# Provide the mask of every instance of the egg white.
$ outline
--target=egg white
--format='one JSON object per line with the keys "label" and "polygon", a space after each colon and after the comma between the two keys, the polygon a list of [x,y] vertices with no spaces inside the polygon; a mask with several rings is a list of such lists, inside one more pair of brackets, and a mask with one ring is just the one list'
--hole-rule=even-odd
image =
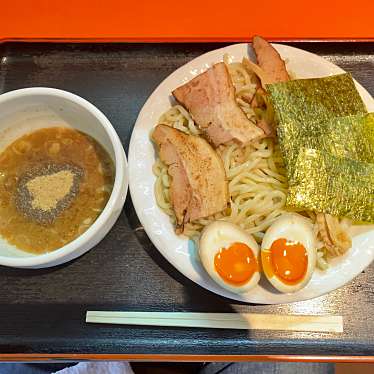
{"label": "egg white", "polygon": [[294,213],[281,216],[271,225],[264,235],[261,247],[261,252],[268,251],[275,240],[283,238],[291,242],[296,242],[302,244],[305,248],[308,258],[308,262],[305,276],[299,283],[291,285],[284,282],[274,274],[270,274],[263,265],[263,271],[266,277],[275,288],[281,292],[286,293],[293,293],[303,288],[307,285],[311,278],[315,269],[317,256],[316,243],[315,235],[313,231],[313,226],[310,220],[298,214]]}
{"label": "egg white", "polygon": [[259,247],[254,238],[236,225],[225,221],[215,221],[204,228],[199,241],[199,253],[201,261],[205,269],[212,279],[222,287],[234,293],[244,293],[256,286],[260,279],[260,275],[259,271],[256,271],[247,283],[237,286],[225,282],[218,273],[215,268],[214,261],[215,255],[223,248],[227,248],[237,242],[246,244],[253,252],[255,258],[258,262]]}

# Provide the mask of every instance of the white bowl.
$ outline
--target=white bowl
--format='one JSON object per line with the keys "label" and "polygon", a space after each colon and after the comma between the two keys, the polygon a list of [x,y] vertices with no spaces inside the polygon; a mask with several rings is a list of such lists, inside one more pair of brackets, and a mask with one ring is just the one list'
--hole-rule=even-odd
{"label": "white bowl", "polygon": [[42,128],[61,126],[74,128],[88,134],[97,140],[107,151],[114,161],[115,167],[115,181],[109,201],[101,214],[89,229],[76,239],[63,247],[54,251],[45,254],[37,255],[22,251],[8,243],[0,237],[0,265],[23,268],[35,268],[50,267],[67,262],[85,253],[102,240],[115,223],[123,207],[126,197],[128,185],[127,162],[125,153],[120,140],[112,125],[102,112],[90,103],[77,95],[61,90],[49,88],[27,88],[13,91],[0,95],[0,152],[10,143],[27,132]]}

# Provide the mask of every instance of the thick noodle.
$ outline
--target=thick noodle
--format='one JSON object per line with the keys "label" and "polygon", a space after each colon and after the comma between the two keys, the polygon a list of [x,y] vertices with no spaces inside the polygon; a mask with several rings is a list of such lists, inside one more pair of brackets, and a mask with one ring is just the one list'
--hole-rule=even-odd
{"label": "thick noodle", "polygon": [[[270,139],[264,139],[243,148],[235,144],[222,146],[217,150],[223,160],[229,184],[229,191],[231,200],[229,209],[210,217],[202,219],[186,224],[184,230],[184,235],[194,239],[198,238],[202,229],[211,222],[218,219],[226,220],[237,224],[253,235],[260,241],[265,231],[277,217],[284,213],[287,185],[284,168],[278,146]],[[236,100],[249,119],[254,121],[255,116],[248,99],[254,95],[256,88],[253,78],[245,69],[241,63],[232,63],[227,65],[236,91]],[[153,171],[157,178],[155,186],[155,191],[157,203],[164,212],[169,215],[173,223],[175,223],[175,216],[170,200],[169,191],[170,183],[167,168],[158,158],[153,166]],[[181,105],[175,105],[160,117],[159,122],[173,127],[189,134],[199,135],[200,131],[187,111]]]}
{"label": "thick noodle", "polygon": [[[226,210],[209,217],[185,224],[183,234],[194,240],[198,239],[203,228],[214,220],[224,220],[237,224],[255,237],[260,243],[265,232],[275,219],[288,212],[285,208],[287,189],[287,180],[285,174],[285,169],[278,145],[272,138],[264,138],[245,147],[241,147],[235,144],[221,146],[216,150],[222,157],[229,185],[230,204]],[[247,71],[241,63],[230,63],[229,58],[226,54],[223,59],[227,66],[236,90],[236,101],[249,119],[255,123],[255,114],[250,104],[250,100],[254,95],[256,88],[255,78]],[[153,167],[153,171],[157,178],[155,185],[155,194],[158,205],[170,218],[172,223],[176,224],[175,215],[170,200],[170,182],[167,168],[158,157]],[[188,134],[198,135],[201,133],[188,112],[181,105],[175,105],[161,116],[158,123],[162,123],[171,126]],[[327,268],[326,255],[322,250],[318,254],[318,266],[323,269]],[[315,224],[315,215],[310,212],[303,212]]]}

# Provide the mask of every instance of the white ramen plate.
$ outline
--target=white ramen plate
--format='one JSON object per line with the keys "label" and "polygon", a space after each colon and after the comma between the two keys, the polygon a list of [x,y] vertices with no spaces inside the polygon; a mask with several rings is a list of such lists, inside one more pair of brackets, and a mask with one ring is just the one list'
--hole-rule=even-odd
{"label": "white ramen plate", "polygon": [[[204,71],[213,64],[223,60],[223,55],[227,53],[233,61],[240,61],[245,56],[254,56],[251,47],[246,44],[237,44],[209,52],[191,61],[178,69],[163,81],[150,96],[140,112],[132,134],[129,152],[129,171],[130,191],[137,214],[148,236],[164,257],[182,273],[187,277],[201,286],[217,294],[233,299],[246,302],[269,304],[286,303],[310,299],[329,292],[338,288],[350,281],[369,265],[374,257],[374,230],[369,226],[360,229],[361,234],[356,230],[353,240],[353,246],[347,254],[333,261],[327,271],[323,272],[316,270],[309,284],[303,289],[293,294],[282,294],[271,288],[263,277],[259,285],[247,293],[239,295],[230,292],[222,288],[213,281],[202,267],[192,241],[177,236],[168,216],[157,206],[154,194],[154,184],[156,179],[152,172],[152,166],[155,160],[155,149],[149,138],[151,129],[155,126],[161,114],[171,107],[171,91]],[[311,53],[285,45],[273,44],[287,64],[287,68],[299,78],[321,77],[343,73],[342,69],[320,57]],[[364,101],[369,112],[374,112],[374,100],[362,86],[355,82],[358,90]]]}

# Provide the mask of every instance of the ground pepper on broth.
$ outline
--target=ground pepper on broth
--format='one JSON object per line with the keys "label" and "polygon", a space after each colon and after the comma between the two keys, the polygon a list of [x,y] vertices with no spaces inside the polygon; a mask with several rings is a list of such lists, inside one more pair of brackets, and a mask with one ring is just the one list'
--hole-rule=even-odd
{"label": "ground pepper on broth", "polygon": [[84,169],[70,164],[56,164],[49,162],[41,167],[32,169],[21,176],[18,182],[15,197],[15,204],[19,212],[30,219],[42,224],[51,224],[61,213],[61,212],[69,207],[78,194],[81,180],[84,175]]}
{"label": "ground pepper on broth", "polygon": [[58,249],[76,238],[89,228],[104,208],[109,198],[114,182],[114,167],[111,158],[101,145],[88,135],[73,129],[56,127],[37,130],[18,139],[7,147],[0,155],[0,235],[10,243],[23,250],[34,253],[43,253]]}

